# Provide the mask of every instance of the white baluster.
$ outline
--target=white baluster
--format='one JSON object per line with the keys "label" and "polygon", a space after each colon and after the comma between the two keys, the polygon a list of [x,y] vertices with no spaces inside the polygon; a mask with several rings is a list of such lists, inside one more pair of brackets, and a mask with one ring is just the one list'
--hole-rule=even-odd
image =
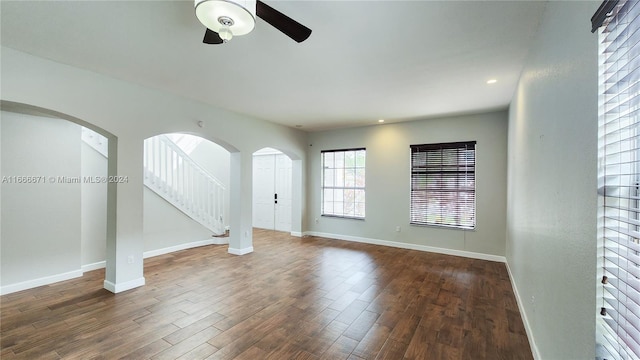
{"label": "white baluster", "polygon": [[156,192],[186,214],[214,232],[221,234],[225,231],[223,223],[220,219],[224,205],[224,187],[219,180],[209,174],[192,160],[174,143],[165,136],[158,136],[145,140],[144,146],[145,153],[143,159],[145,185]]}

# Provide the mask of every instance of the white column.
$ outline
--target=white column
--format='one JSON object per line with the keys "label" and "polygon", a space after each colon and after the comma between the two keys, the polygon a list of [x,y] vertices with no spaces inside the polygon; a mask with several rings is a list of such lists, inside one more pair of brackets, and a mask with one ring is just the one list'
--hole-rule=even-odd
{"label": "white column", "polygon": [[107,193],[107,234],[106,277],[104,283],[104,288],[115,293],[125,291],[145,284],[143,273],[143,252],[144,248],[142,232],[143,226],[143,140],[129,139],[115,139],[109,138],[109,149],[108,172],[109,176],[126,177],[127,182],[109,182]]}
{"label": "white column", "polygon": [[237,255],[242,255],[253,252],[252,235],[252,154],[247,152],[230,153],[230,182],[229,186],[230,196],[230,228],[229,247],[228,252]]}

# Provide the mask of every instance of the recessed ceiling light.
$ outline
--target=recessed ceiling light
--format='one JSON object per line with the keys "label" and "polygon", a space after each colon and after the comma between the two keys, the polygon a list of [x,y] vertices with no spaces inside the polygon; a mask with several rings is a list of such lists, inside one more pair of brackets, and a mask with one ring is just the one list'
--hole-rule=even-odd
{"label": "recessed ceiling light", "polygon": [[379,118],[378,123],[384,123],[385,120],[384,119],[380,119]]}
{"label": "recessed ceiling light", "polygon": [[495,79],[491,79],[487,81],[487,84],[494,84],[498,81]]}

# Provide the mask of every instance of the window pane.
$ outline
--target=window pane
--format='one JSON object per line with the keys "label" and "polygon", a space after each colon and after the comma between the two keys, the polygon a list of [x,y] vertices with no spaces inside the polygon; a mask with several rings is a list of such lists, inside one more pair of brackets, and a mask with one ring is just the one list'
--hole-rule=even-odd
{"label": "window pane", "polygon": [[336,169],[335,170],[335,181],[334,186],[339,187],[344,187],[345,185],[345,169],[343,168],[338,168]]}
{"label": "window pane", "polygon": [[339,201],[335,201],[337,202],[334,202],[334,215],[338,216],[342,216],[346,215],[344,213],[343,202]]}
{"label": "window pane", "polygon": [[333,197],[334,190],[332,189],[324,189],[323,193],[324,195],[323,199],[326,201],[333,201],[334,199],[334,195]]}
{"label": "window pane", "polygon": [[335,173],[334,175],[335,170],[333,169],[325,169],[324,174],[324,186],[327,187],[333,187],[335,182]]}
{"label": "window pane", "polygon": [[355,190],[351,189],[346,189],[343,191],[344,197],[344,201],[353,203],[355,200]]}
{"label": "window pane", "polygon": [[324,214],[333,214],[334,212],[333,202],[325,200],[323,203],[323,208]]}
{"label": "window pane", "polygon": [[344,166],[345,168],[354,167],[355,167],[355,151],[346,151],[344,154],[344,162],[345,160]]}
{"label": "window pane", "polygon": [[365,186],[365,169],[363,168],[358,168],[357,170],[356,168],[355,186],[359,188],[364,188]]}
{"label": "window pane", "polygon": [[344,152],[336,152],[334,153],[335,161],[335,168],[344,168]]}
{"label": "window pane", "polygon": [[365,216],[365,203],[363,202],[357,202],[355,206],[355,216],[364,218]]}
{"label": "window pane", "polygon": [[345,198],[344,207],[344,215],[352,217],[355,216],[355,209],[354,205],[356,205],[352,202],[348,202]]}
{"label": "window pane", "polygon": [[335,151],[328,151],[321,153],[323,163],[322,174],[323,179],[322,186],[323,190],[322,195],[322,215],[328,215],[346,217],[364,218],[365,196],[365,165],[366,149],[359,149],[357,150]]}
{"label": "window pane", "polygon": [[333,192],[335,202],[336,201],[343,201],[344,197],[344,189],[335,189]]}
{"label": "window pane", "polygon": [[365,150],[359,150],[357,151],[356,152],[356,166],[359,167],[364,168],[365,166]]}
{"label": "window pane", "polygon": [[355,186],[355,168],[350,168],[352,169],[345,169],[345,183],[344,183],[347,188],[351,187],[351,188]]}
{"label": "window pane", "polygon": [[329,169],[335,168],[334,163],[334,153],[323,153],[324,157],[324,164],[325,168],[331,168]]}

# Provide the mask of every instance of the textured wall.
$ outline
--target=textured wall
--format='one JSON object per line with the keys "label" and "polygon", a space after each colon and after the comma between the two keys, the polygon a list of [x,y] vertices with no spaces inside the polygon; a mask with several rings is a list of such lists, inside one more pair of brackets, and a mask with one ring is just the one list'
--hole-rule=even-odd
{"label": "textured wall", "polygon": [[590,33],[589,19],[598,7],[597,2],[550,2],[522,73],[509,115],[508,201],[507,222],[507,258],[520,298],[530,330],[542,359],[594,359],[595,318],[596,250],[597,76],[597,36]]}

